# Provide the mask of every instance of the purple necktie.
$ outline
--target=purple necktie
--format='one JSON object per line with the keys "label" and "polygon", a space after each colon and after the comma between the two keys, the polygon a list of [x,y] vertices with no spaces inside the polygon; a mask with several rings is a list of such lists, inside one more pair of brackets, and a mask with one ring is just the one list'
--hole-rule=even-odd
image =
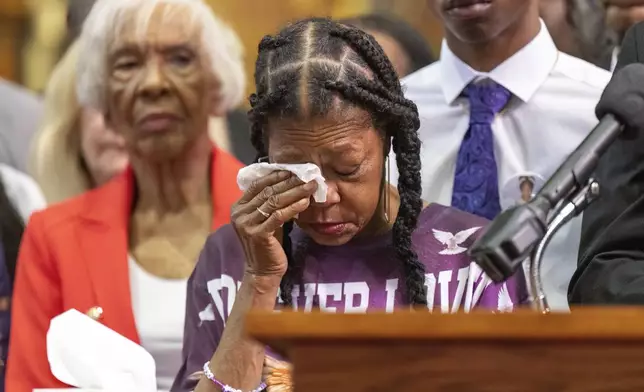
{"label": "purple necktie", "polygon": [[499,198],[497,166],[494,153],[494,140],[491,125],[495,117],[506,105],[512,94],[502,86],[489,80],[476,84],[470,83],[463,92],[470,102],[470,116],[469,127],[460,146],[457,158],[451,206],[492,220],[501,210]]}

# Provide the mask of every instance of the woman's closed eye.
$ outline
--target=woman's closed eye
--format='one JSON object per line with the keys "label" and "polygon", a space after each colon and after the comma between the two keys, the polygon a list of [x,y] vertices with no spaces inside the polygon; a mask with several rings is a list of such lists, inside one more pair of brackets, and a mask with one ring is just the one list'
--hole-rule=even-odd
{"label": "woman's closed eye", "polygon": [[123,58],[118,60],[115,62],[113,67],[115,71],[126,71],[131,70],[135,68],[139,65],[139,61],[135,58],[131,57],[126,57],[128,58]]}
{"label": "woman's closed eye", "polygon": [[189,53],[174,53],[169,56],[169,62],[174,65],[180,67],[186,67],[192,64],[195,56]]}
{"label": "woman's closed eye", "polygon": [[334,171],[339,175],[343,177],[351,177],[356,175],[360,172],[361,164],[357,164],[359,165],[344,166],[335,168]]}

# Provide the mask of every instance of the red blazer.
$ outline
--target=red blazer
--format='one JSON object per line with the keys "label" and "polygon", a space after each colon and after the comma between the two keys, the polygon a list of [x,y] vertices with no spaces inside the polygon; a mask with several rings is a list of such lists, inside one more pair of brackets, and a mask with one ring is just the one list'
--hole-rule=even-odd
{"label": "red blazer", "polygon": [[[66,387],[51,374],[46,351],[46,335],[51,318],[73,307],[83,313],[99,305],[103,310],[102,323],[138,344],[139,340],[132,309],[128,267],[128,230],[135,182],[132,171],[128,170],[105,185],[34,214],[26,227],[19,254],[17,275],[12,300],[12,318],[9,355],[6,378],[6,390],[13,392],[32,392],[32,388],[45,388]],[[236,175],[242,164],[225,152],[214,147],[211,174],[213,213],[212,228],[215,229],[229,222],[231,206],[241,195],[236,182]]]}

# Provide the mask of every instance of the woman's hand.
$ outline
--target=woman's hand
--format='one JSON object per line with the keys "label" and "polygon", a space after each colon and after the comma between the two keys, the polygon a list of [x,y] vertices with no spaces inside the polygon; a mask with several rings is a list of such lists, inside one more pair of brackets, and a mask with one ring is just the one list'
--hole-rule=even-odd
{"label": "woman's hand", "polygon": [[247,262],[247,272],[255,276],[268,276],[281,278],[287,270],[287,259],[281,244],[275,235],[276,230],[309,207],[311,196],[317,188],[316,182],[303,183],[294,175],[287,171],[276,171],[253,183],[236,204],[232,208],[231,220],[244,249]]}

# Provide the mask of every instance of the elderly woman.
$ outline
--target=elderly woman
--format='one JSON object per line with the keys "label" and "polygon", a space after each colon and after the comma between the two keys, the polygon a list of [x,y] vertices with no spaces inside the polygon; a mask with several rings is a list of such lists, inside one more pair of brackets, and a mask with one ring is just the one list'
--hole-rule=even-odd
{"label": "elderly woman", "polygon": [[[45,114],[38,133],[34,137],[29,160],[29,169],[49,203],[55,203],[66,200],[106,183],[127,167],[128,159],[123,136],[118,134],[107,125],[101,112],[91,107],[81,107],[77,97],[76,81],[79,46],[78,42],[74,42],[57,65],[48,83],[45,98]],[[242,156],[248,161],[250,154],[245,152],[239,154],[241,144],[236,140],[244,136],[245,132],[230,132],[228,124],[231,119],[239,118],[238,110],[228,113],[228,118],[210,117],[208,129],[211,140],[220,148]],[[243,92],[244,86],[240,83],[238,95]],[[244,145],[251,146],[247,139]]]}
{"label": "elderly woman", "polygon": [[99,0],[91,11],[81,35],[78,68],[78,94],[81,105],[93,107],[105,116],[108,125],[123,137],[130,164],[126,170],[107,184],[33,215],[25,230],[20,252],[13,303],[11,349],[7,374],[7,389],[16,392],[61,386],[50,372],[46,351],[46,334],[51,318],[72,307],[98,317],[104,324],[147,349],[155,359],[159,389],[167,391],[180,365],[186,295],[186,283],[208,234],[229,221],[231,207],[240,194],[236,189],[236,174],[242,165],[231,156],[213,146],[208,137],[208,116],[219,116],[239,102],[243,73],[241,59],[231,43],[232,32],[214,16],[208,6],[197,0]]}
{"label": "elderly woman", "polygon": [[[209,237],[188,287],[183,363],[172,390],[206,392],[231,388],[260,391],[263,372],[267,383],[289,382],[273,373],[279,362],[267,357],[263,347],[244,335],[244,317],[251,309],[268,311],[275,307],[277,294],[283,305],[309,311],[314,307],[331,312],[364,312],[377,309],[389,311],[414,305],[446,312],[482,307],[495,311],[509,311],[527,299],[522,275],[502,284],[493,284],[471,260],[465,251],[487,222],[483,219],[442,205],[423,205],[421,198],[419,119],[415,104],[405,99],[393,66],[373,37],[355,28],[320,18],[294,23],[274,37],[265,37],[260,44],[256,70],[256,95],[251,96],[252,139],[259,155],[281,164],[312,163],[320,167],[328,186],[326,201],[319,203],[310,199],[317,186],[314,182],[303,184],[288,171],[277,171],[257,181],[237,202],[232,210],[232,222]],[[397,190],[387,183],[388,155],[392,145],[401,176]]]}

